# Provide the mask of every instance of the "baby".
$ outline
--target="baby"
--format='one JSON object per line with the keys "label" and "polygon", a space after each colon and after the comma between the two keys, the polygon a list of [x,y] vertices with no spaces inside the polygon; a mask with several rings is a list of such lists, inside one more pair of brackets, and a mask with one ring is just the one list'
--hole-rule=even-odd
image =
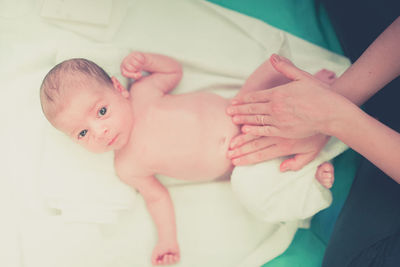
{"label": "baby", "polygon": [[[225,112],[230,100],[208,92],[196,92],[178,95],[167,94],[178,85],[182,76],[182,66],[176,61],[164,55],[136,52],[132,52],[121,63],[121,71],[124,76],[135,80],[128,91],[115,77],[109,77],[104,70],[92,62],[84,59],[69,59],[55,66],[46,76],[41,87],[40,96],[43,110],[45,115],[52,125],[92,152],[99,153],[114,150],[114,163],[117,174],[122,181],[138,190],[144,199],[158,231],[158,241],[152,253],[152,261],[153,265],[173,264],[179,261],[180,257],[173,204],[166,188],[155,178],[154,174],[161,174],[180,179],[202,181],[214,179],[232,171],[233,165],[227,155],[231,139],[241,133],[240,129]],[[267,60],[252,74],[239,93],[243,93],[260,87],[267,88],[287,82],[286,78],[274,70]],[[326,181],[324,174],[332,174],[333,170],[331,165],[327,163],[320,166],[316,176],[324,183],[332,183],[332,179]],[[329,82],[332,72],[324,71],[317,75]],[[148,76],[142,76],[142,71],[150,72]]]}

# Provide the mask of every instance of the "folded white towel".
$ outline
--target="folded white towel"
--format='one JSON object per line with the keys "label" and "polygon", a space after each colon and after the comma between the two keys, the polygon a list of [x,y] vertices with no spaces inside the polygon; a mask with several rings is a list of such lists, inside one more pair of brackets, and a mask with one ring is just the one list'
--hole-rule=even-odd
{"label": "folded white towel", "polygon": [[280,172],[279,166],[283,158],[273,160],[249,166],[236,167],[233,172],[231,178],[231,182],[233,190],[242,203],[253,215],[262,220],[273,223],[302,220],[311,217],[319,211],[328,207],[332,203],[332,198],[330,190],[326,189],[315,179],[315,175],[318,165],[333,158],[347,149],[347,146],[335,138],[331,139],[317,157],[300,170],[296,171]]}

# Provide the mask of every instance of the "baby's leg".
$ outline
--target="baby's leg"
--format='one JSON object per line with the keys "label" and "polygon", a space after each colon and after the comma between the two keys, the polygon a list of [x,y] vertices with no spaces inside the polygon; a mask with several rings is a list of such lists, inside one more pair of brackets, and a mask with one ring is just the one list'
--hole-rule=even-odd
{"label": "baby's leg", "polygon": [[277,86],[290,82],[291,81],[287,77],[275,70],[269,60],[267,60],[259,66],[247,79],[245,83],[241,88],[238,95],[252,91],[268,89]]}
{"label": "baby's leg", "polygon": [[318,181],[325,187],[329,189],[330,188],[332,187],[334,180],[334,169],[333,165],[329,162],[325,162],[318,166],[315,176]]}
{"label": "baby's leg", "polygon": [[[268,89],[277,86],[278,86],[292,81],[285,76],[274,69],[269,60],[267,60],[262,64],[251,74],[242,87],[239,92],[238,95],[252,91]],[[336,76],[334,72],[324,69],[323,69],[313,75],[318,79],[325,83],[332,84],[336,80]]]}

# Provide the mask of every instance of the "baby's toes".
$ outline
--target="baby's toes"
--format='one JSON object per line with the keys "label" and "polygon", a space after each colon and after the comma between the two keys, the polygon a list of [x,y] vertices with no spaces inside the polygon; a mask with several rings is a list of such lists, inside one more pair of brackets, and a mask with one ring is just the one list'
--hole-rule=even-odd
{"label": "baby's toes", "polygon": [[333,165],[329,162],[325,162],[321,164],[321,166],[320,164],[318,168],[321,168],[323,172],[332,172],[333,174],[334,169]]}
{"label": "baby's toes", "polygon": [[316,178],[323,186],[327,188],[331,188],[333,184],[334,180],[334,168],[332,164],[328,162],[325,162],[318,167],[316,174]]}
{"label": "baby's toes", "polygon": [[320,181],[323,186],[329,189],[333,186],[333,182],[332,177],[333,176],[329,175],[331,177],[325,178],[324,178]]}

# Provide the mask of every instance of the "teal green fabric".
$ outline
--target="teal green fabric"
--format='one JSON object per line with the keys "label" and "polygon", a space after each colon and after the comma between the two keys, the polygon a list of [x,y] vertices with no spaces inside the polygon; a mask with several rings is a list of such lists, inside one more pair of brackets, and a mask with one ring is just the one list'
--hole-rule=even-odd
{"label": "teal green fabric", "polygon": [[308,230],[301,229],[298,230],[294,239],[292,243],[285,253],[279,256],[273,260],[263,265],[263,267],[317,267],[321,266],[323,256],[325,249],[325,245],[312,231]]}
{"label": "teal green fabric", "polygon": [[316,8],[313,0],[210,0],[208,1],[261,20],[271,25],[291,33],[301,38],[340,54],[342,54],[342,50],[331,25],[325,10],[322,7]]}
{"label": "teal green fabric", "polygon": [[[259,19],[271,25],[291,33],[301,38],[339,54],[343,54],[342,50],[331,25],[325,10],[321,7],[315,7],[314,0],[213,0],[209,1],[222,6]],[[351,150],[349,150],[334,159],[335,173],[335,183],[332,189],[333,199],[332,205],[327,209],[315,215],[311,223],[311,228],[306,230],[302,229],[297,232],[292,243],[284,253],[273,260],[263,265],[263,267],[317,267],[321,266],[322,260],[326,245],[329,240],[336,219],[346,199],[354,177],[359,159],[359,155]]]}

